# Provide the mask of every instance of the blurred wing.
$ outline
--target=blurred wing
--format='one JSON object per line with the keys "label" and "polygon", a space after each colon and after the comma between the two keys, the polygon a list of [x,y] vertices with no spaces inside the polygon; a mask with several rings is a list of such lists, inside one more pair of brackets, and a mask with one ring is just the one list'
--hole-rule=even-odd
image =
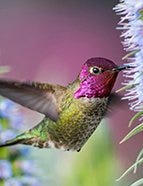
{"label": "blurred wing", "polygon": [[111,93],[108,100],[108,106],[111,107],[115,105],[115,106],[121,103],[121,97],[122,99],[121,95],[120,95],[116,93]]}
{"label": "blurred wing", "polygon": [[126,104],[127,106],[127,102],[125,100],[121,100],[121,99],[123,96],[116,93],[111,93],[108,100],[108,106],[106,115],[110,116],[108,115],[113,113],[112,112],[114,109],[115,111],[115,109],[120,107],[121,109],[121,107],[124,108],[125,106]]}
{"label": "blurred wing", "polygon": [[44,83],[30,82],[18,82],[14,81],[0,80],[0,95],[1,95],[12,100],[13,101],[18,103],[21,105],[31,109],[39,112],[47,116],[51,119],[55,121],[58,119],[59,113],[58,104],[57,104],[59,96],[63,95],[64,91],[67,88],[57,85],[52,85]]}

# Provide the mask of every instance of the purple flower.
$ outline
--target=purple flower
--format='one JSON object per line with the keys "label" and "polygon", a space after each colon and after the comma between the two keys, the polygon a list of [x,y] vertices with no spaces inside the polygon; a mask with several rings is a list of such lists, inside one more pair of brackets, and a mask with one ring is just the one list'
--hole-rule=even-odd
{"label": "purple flower", "polygon": [[[6,153],[8,154],[6,156],[8,160],[0,160],[0,180],[1,178],[3,182],[4,180],[4,186],[39,186],[40,184],[39,180],[35,177],[35,179],[33,175],[35,172],[36,168],[33,162],[34,161],[26,160],[26,155],[30,154],[29,153],[29,148],[25,147],[21,148],[17,148],[16,146],[12,146]],[[6,141],[15,137],[18,130],[22,128],[23,120],[20,113],[18,112],[18,108],[15,104],[15,103],[9,100],[5,100],[1,99],[0,102],[0,116],[1,120],[0,127],[0,143],[4,143]],[[12,171],[12,170],[14,170],[14,175]],[[2,119],[7,119],[5,120]]]}
{"label": "purple flower", "polygon": [[24,185],[27,186],[37,186],[41,185],[41,184],[37,178],[29,176],[26,176],[22,178],[21,181],[23,185],[24,186]]}
{"label": "purple flower", "polygon": [[0,179],[6,179],[12,176],[12,171],[11,164],[6,160],[0,160]]}
{"label": "purple flower", "polygon": [[11,178],[5,181],[5,185],[3,186],[23,186],[23,185],[19,179],[13,178]]}
{"label": "purple flower", "polygon": [[37,186],[41,185],[38,179],[33,177],[27,176],[19,178],[15,179],[17,178],[11,178],[7,180],[6,181],[4,186]]}
{"label": "purple flower", "polygon": [[24,161],[20,161],[20,167],[23,172],[23,173],[28,174],[33,174],[35,172],[35,168],[36,168],[34,165],[33,161],[28,160],[30,161],[26,160],[22,160]]}

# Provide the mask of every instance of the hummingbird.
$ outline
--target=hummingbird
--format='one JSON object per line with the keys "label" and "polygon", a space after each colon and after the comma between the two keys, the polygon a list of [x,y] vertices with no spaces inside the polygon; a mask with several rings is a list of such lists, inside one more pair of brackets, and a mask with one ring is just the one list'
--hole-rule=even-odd
{"label": "hummingbird", "polygon": [[32,145],[36,147],[43,148],[54,148],[61,149],[67,151],[71,150],[79,152],[83,146],[95,130],[102,120],[107,112],[114,95],[111,91],[113,87],[117,77],[118,73],[122,70],[129,68],[130,67],[123,65],[118,67],[115,63],[108,59],[99,57],[95,57],[89,59],[84,63],[78,76],[73,82],[64,87],[65,86],[36,82],[22,82],[11,80],[0,79],[0,95],[5,97],[21,105],[30,109],[38,112],[44,114],[44,117],[41,122],[34,127],[28,130],[17,136],[13,139],[9,140],[4,143],[0,144],[0,148],[1,147],[9,146],[19,144]]}

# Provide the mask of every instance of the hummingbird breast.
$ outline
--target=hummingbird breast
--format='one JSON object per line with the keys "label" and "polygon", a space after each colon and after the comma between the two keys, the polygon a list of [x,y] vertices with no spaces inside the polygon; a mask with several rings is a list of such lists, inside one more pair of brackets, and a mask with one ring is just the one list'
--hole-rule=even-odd
{"label": "hummingbird breast", "polygon": [[54,147],[65,150],[74,150],[79,151],[94,131],[101,121],[106,111],[108,100],[108,98],[86,98],[86,97],[78,99],[72,98],[72,100],[69,96],[68,102],[66,98],[66,103],[64,103],[64,107],[60,117],[56,125],[54,125],[54,130],[52,125],[49,125],[49,135],[50,139],[49,142],[49,146]]}

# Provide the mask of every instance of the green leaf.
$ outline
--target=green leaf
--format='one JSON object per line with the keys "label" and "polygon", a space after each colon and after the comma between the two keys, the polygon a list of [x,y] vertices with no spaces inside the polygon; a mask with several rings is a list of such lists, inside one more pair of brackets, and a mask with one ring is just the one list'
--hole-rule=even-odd
{"label": "green leaf", "polygon": [[134,168],[134,173],[136,173],[137,169],[138,162],[143,155],[143,148],[138,155],[136,159],[135,164],[136,164]]}
{"label": "green leaf", "polygon": [[117,93],[130,89],[134,88],[137,84],[138,86],[137,82],[136,84],[131,83],[133,84],[129,84],[120,88],[121,89],[116,90],[116,94]]}
{"label": "green leaf", "polygon": [[143,178],[142,178],[138,180],[129,186],[138,186],[142,184],[143,184]]}
{"label": "green leaf", "polygon": [[140,117],[142,114],[143,116],[143,111],[139,111],[141,112],[136,113],[131,119],[128,126],[130,127],[132,125],[133,121]]}
{"label": "green leaf", "polygon": [[133,170],[136,165],[139,165],[143,163],[143,158],[142,158],[136,163],[135,163],[126,170],[118,179],[115,180],[118,181],[119,181],[129,173]]}
{"label": "green leaf", "polygon": [[143,131],[143,123],[141,123],[141,124],[137,126],[126,135],[120,143],[120,144],[128,140],[128,139],[142,131]]}
{"label": "green leaf", "polygon": [[140,10],[140,19],[143,20],[143,10]]}
{"label": "green leaf", "polygon": [[135,55],[136,53],[140,51],[140,49],[136,50],[134,50],[123,57],[122,60],[124,60],[130,57]]}

